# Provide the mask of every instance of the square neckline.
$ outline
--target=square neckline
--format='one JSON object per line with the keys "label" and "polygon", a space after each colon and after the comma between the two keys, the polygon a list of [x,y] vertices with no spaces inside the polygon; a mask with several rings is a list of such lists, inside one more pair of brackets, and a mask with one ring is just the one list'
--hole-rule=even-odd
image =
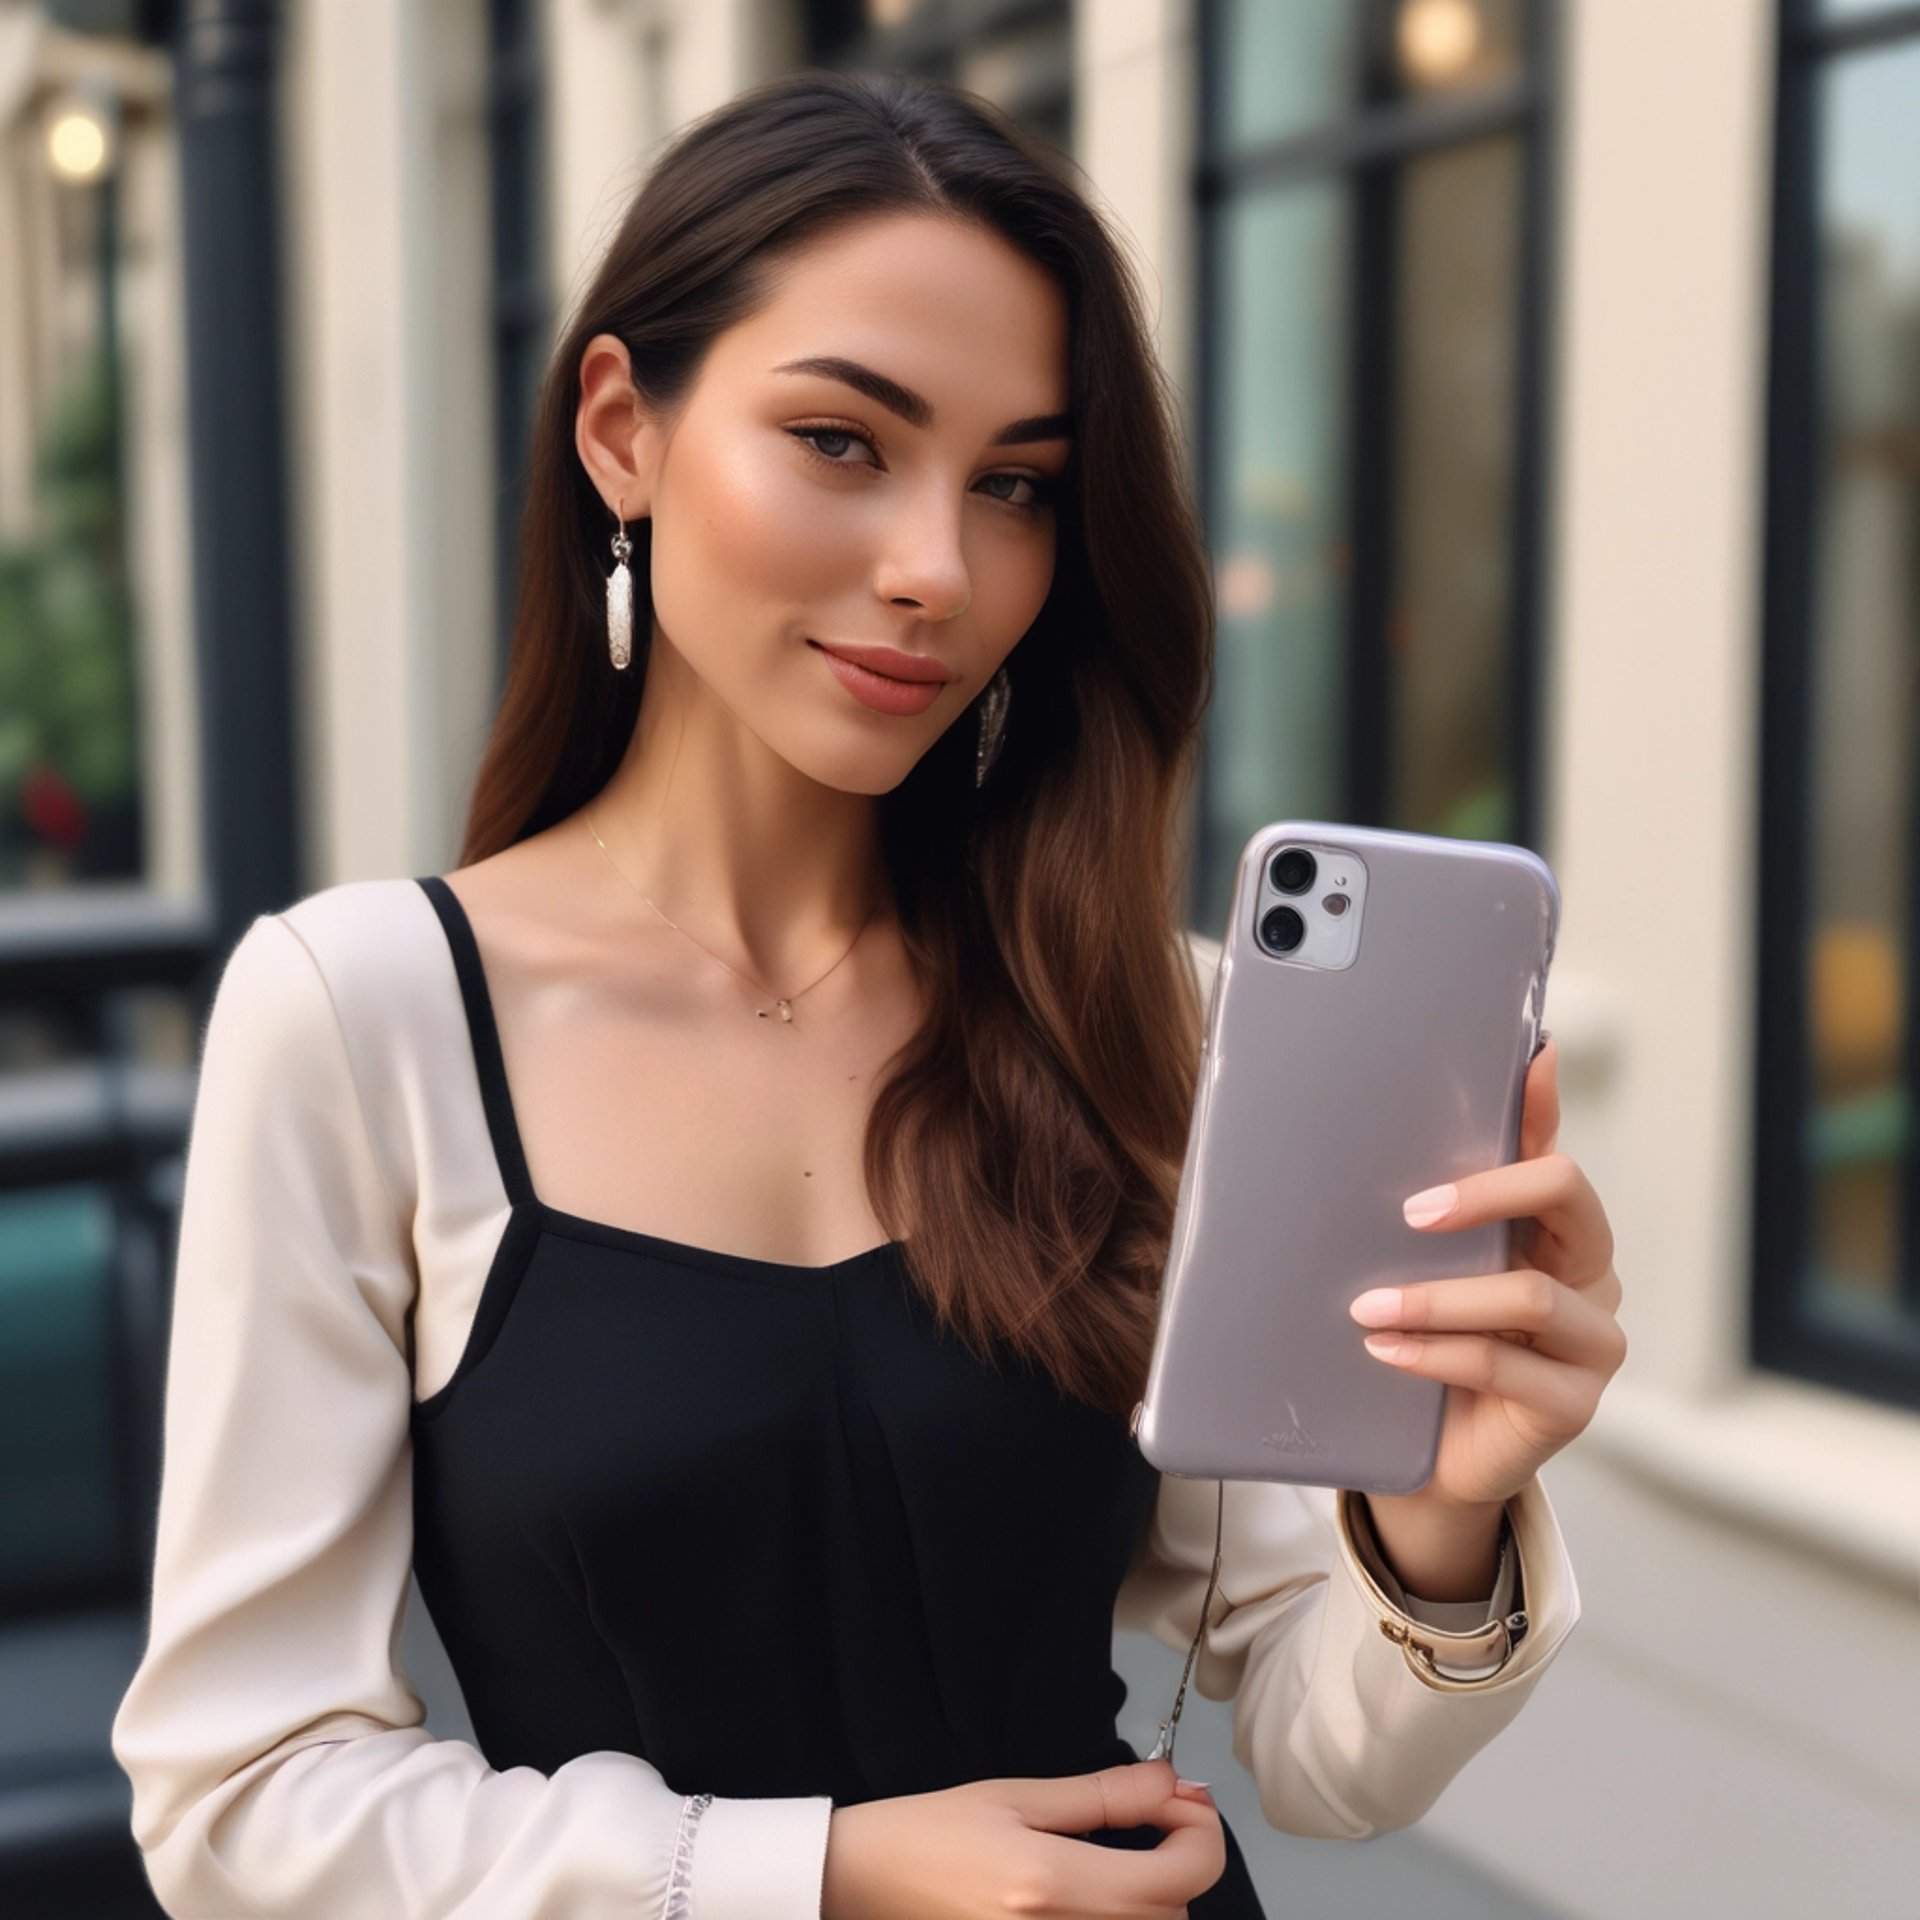
{"label": "square neckline", "polygon": [[533,1214],[542,1228],[568,1239],[615,1248],[699,1269],[753,1277],[815,1280],[851,1271],[903,1252],[905,1243],[894,1238],[831,1262],[812,1264],[787,1262],[695,1244],[569,1212],[543,1201],[533,1188],[506,1069],[497,1020],[476,935],[463,903],[443,876],[415,876],[442,925],[454,961],[469,1044],[478,1076],[495,1160],[512,1207]]}

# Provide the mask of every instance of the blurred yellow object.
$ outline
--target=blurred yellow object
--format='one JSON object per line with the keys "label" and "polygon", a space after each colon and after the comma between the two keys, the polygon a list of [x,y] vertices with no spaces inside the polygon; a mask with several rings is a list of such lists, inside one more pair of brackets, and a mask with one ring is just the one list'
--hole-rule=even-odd
{"label": "blurred yellow object", "polygon": [[1816,930],[1811,963],[1813,1070],[1818,1093],[1827,1097],[1861,1090],[1897,1079],[1902,997],[1898,948],[1885,928],[1870,922],[1833,922]]}
{"label": "blurred yellow object", "polygon": [[116,160],[117,114],[114,100],[98,87],[75,87],[50,104],[44,113],[43,134],[47,162],[58,179],[70,185],[90,185],[112,170]]}
{"label": "blurred yellow object", "polygon": [[1415,85],[1438,86],[1455,79],[1469,67],[1483,40],[1483,24],[1475,0],[1405,0],[1397,24],[1397,41],[1402,68]]}

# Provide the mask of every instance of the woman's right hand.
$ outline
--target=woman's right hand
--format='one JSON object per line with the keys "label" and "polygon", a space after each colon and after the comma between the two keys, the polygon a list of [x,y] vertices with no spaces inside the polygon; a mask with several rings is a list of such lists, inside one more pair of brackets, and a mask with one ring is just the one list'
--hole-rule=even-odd
{"label": "woman's right hand", "polygon": [[[1060,1778],[996,1778],[941,1791],[870,1801],[831,1812],[821,1907],[822,1920],[1002,1920],[1017,1914],[1040,1920],[1185,1920],[1187,1902],[1215,1884],[1227,1866],[1224,1833],[1211,1799],[1176,1794],[1174,1766],[1161,1758]],[[1167,1829],[1167,1837],[1150,1851],[1122,1852],[1072,1837],[1098,1829],[1146,1826]]]}

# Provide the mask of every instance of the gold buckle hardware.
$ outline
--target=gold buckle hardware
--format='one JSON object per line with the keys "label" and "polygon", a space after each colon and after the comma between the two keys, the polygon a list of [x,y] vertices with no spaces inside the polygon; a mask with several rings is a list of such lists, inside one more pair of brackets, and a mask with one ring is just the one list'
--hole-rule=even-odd
{"label": "gold buckle hardware", "polygon": [[[1437,1690],[1475,1687],[1496,1676],[1488,1673],[1475,1679],[1462,1679],[1442,1673],[1437,1666],[1435,1650],[1428,1642],[1418,1639],[1407,1625],[1400,1620],[1383,1617],[1377,1621],[1381,1632],[1399,1645],[1410,1670],[1425,1684]],[[1516,1610],[1503,1617],[1501,1624],[1506,1628],[1507,1640],[1495,1670],[1495,1674],[1510,1661],[1514,1647],[1527,1630],[1528,1620],[1524,1610]]]}

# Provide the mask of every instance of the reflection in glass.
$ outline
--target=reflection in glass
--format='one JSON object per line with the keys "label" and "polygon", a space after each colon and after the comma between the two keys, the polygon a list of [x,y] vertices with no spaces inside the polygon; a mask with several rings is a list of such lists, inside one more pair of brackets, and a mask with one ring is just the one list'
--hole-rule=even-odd
{"label": "reflection in glass", "polygon": [[1405,99],[1450,97],[1514,80],[1521,70],[1525,0],[1223,0],[1219,29],[1222,46],[1232,51],[1220,70],[1222,140],[1233,148],[1297,136],[1351,115],[1356,109]]}
{"label": "reflection in glass", "polygon": [[1343,113],[1358,91],[1356,24],[1365,10],[1351,0],[1289,0],[1289,4],[1273,5],[1270,0],[1225,0],[1220,9],[1219,44],[1226,54],[1219,67],[1225,140],[1238,147],[1280,138],[1326,122]]}
{"label": "reflection in glass", "polygon": [[[11,326],[0,340],[0,389],[31,395],[33,404],[0,414],[0,494],[25,500],[27,509],[0,529],[0,890],[47,889],[89,879],[140,877],[144,869],[139,703],[128,570],[124,473],[138,464],[139,446],[123,451],[123,402],[118,319],[122,265],[120,175],[125,157],[111,98],[76,95],[50,108],[42,141],[16,143],[0,155],[0,188],[19,217],[0,223],[0,282],[7,285]],[[51,245],[27,244],[33,233],[51,238]]]}
{"label": "reflection in glass", "polygon": [[1390,719],[1387,820],[1401,829],[1472,838],[1506,838],[1512,832],[1506,746],[1511,595],[1521,164],[1518,140],[1504,137],[1435,153],[1409,165],[1402,177],[1396,269],[1400,292],[1393,420],[1395,482],[1393,592],[1387,640]]}
{"label": "reflection in glass", "polygon": [[1394,92],[1404,96],[1441,95],[1468,91],[1512,80],[1520,67],[1521,0],[1398,0],[1392,23]]}
{"label": "reflection in glass", "polygon": [[1345,619],[1344,537],[1347,218],[1343,183],[1332,182],[1240,198],[1220,213],[1220,404],[1211,425],[1211,519],[1219,619],[1216,689],[1210,719],[1204,861],[1194,912],[1196,925],[1213,929],[1225,922],[1234,862],[1247,835],[1283,813],[1323,815],[1337,806],[1342,787],[1342,653]]}
{"label": "reflection in glass", "polygon": [[101,1188],[71,1187],[0,1196],[0,1606],[36,1589],[98,1580],[113,1569],[119,1549],[113,1383],[110,1377],[110,1281],[114,1227],[111,1197]]}
{"label": "reflection in glass", "polygon": [[1820,400],[1823,414],[1814,622],[1810,653],[1811,947],[1809,958],[1812,1111],[1806,1144],[1812,1184],[1810,1305],[1825,1316],[1884,1321],[1895,1309],[1900,1257],[1901,1155],[1915,1118],[1901,1063],[1913,1010],[1907,1002],[1917,765],[1916,704],[1920,686],[1920,193],[1920,44],[1844,57],[1820,77]]}

